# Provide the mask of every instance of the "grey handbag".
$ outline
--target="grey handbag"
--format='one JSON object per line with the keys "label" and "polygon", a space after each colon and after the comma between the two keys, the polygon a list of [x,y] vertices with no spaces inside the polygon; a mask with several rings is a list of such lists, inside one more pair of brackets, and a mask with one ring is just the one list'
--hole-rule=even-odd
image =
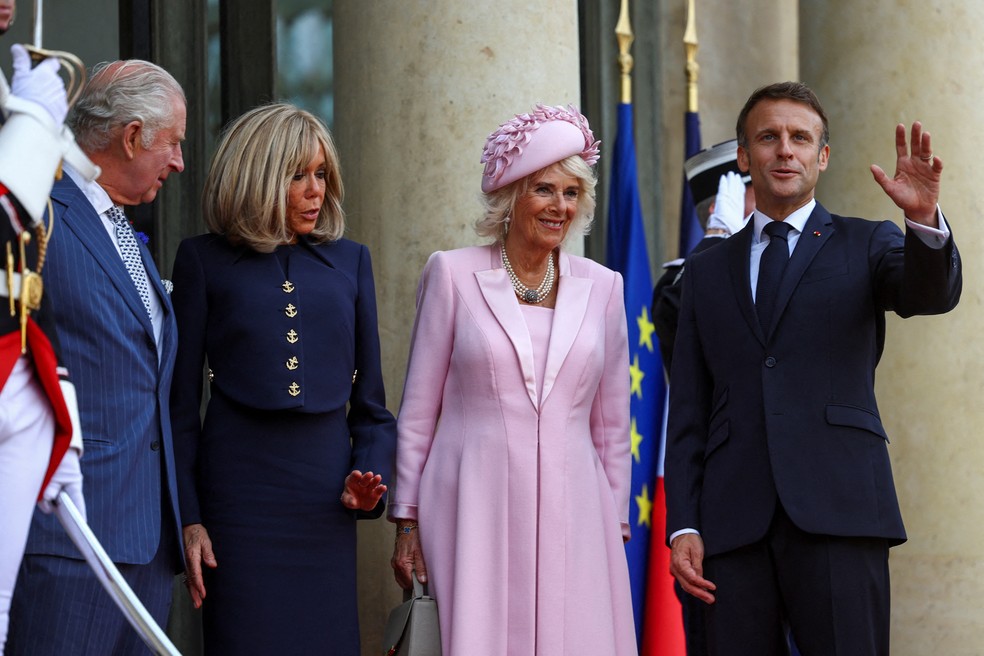
{"label": "grey handbag", "polygon": [[435,600],[427,594],[426,586],[420,583],[414,570],[412,574],[413,590],[404,592],[404,602],[391,611],[383,633],[384,655],[389,656],[441,656],[442,652],[437,605]]}

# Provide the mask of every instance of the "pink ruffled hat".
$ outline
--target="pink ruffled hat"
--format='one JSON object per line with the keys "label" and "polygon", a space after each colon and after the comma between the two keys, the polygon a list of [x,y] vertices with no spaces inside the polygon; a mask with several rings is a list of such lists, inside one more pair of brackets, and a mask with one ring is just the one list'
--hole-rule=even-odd
{"label": "pink ruffled hat", "polygon": [[599,141],[595,140],[587,120],[574,105],[570,105],[566,108],[537,104],[531,113],[517,115],[490,134],[486,142],[481,160],[485,165],[482,181],[482,191],[486,193],[493,191],[573,155],[580,155],[589,166],[593,166],[599,159]]}

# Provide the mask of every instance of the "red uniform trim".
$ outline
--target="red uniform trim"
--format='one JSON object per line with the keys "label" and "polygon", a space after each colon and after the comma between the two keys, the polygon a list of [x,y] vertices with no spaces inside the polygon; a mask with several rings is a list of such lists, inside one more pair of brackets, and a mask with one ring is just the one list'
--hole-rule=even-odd
{"label": "red uniform trim", "polygon": [[[56,359],[50,342],[32,318],[28,318],[27,335],[29,352],[32,356],[38,379],[52,407],[56,422],[51,455],[43,483],[39,493],[39,500],[70,444],[72,430],[69,412],[60,388]],[[20,355],[21,338],[19,330],[0,337],[0,387],[6,384],[13,367]]]}

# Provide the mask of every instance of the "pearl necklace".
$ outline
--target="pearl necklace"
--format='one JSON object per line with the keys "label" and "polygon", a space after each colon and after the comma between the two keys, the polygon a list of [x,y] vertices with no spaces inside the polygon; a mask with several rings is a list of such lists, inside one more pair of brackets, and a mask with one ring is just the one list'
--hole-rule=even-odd
{"label": "pearl necklace", "polygon": [[519,278],[515,272],[507,256],[504,243],[500,243],[500,250],[502,262],[517,296],[520,300],[530,304],[538,304],[543,302],[551,292],[555,281],[554,259],[552,253],[549,257],[545,277],[537,289],[527,287]]}

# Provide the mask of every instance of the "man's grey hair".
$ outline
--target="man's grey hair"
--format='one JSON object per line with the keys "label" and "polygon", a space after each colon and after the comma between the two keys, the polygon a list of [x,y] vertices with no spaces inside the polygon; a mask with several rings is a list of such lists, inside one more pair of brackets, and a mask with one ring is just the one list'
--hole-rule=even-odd
{"label": "man's grey hair", "polygon": [[153,142],[157,131],[172,125],[172,108],[174,99],[186,100],[181,86],[167,71],[153,63],[141,60],[127,60],[101,63],[94,67],[88,81],[67,122],[84,152],[100,152],[106,148],[116,131],[134,120],[142,124],[142,146],[149,147]]}

